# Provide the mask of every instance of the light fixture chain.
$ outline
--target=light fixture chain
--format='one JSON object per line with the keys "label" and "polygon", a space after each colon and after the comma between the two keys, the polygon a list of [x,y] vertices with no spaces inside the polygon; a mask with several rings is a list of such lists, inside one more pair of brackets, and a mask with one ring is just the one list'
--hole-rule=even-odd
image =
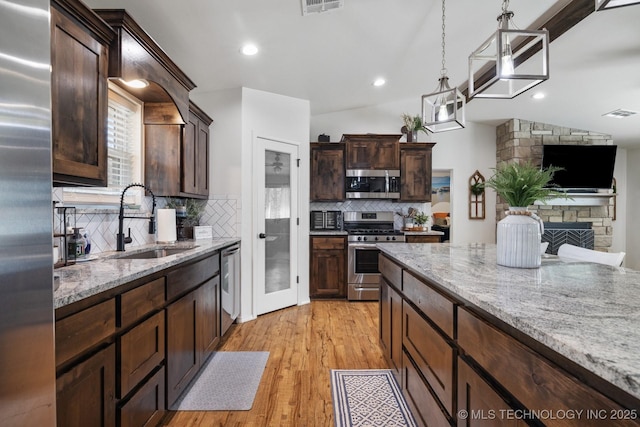
{"label": "light fixture chain", "polygon": [[445,58],[445,0],[442,0],[442,43],[441,41],[442,49],[442,66],[441,73],[443,76],[446,75]]}

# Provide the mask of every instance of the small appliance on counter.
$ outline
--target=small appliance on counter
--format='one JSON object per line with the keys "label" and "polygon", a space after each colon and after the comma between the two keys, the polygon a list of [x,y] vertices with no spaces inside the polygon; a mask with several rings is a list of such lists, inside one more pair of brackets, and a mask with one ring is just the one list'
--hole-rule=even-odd
{"label": "small appliance on counter", "polygon": [[323,211],[315,210],[311,212],[310,227],[311,231],[337,231],[342,230],[342,211],[332,210]]}

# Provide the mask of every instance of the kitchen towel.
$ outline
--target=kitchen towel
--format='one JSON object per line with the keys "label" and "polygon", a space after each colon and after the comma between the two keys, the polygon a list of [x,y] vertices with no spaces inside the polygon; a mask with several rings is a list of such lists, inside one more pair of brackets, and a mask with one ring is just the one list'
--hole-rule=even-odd
{"label": "kitchen towel", "polygon": [[160,243],[172,243],[177,240],[176,217],[175,209],[158,209],[158,230],[157,241]]}

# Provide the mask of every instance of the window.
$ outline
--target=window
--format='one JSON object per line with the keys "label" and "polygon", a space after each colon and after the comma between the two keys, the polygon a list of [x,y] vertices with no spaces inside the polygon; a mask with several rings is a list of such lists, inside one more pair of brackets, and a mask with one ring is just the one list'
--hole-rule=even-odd
{"label": "window", "polygon": [[[128,94],[117,86],[109,83],[107,135],[108,157],[107,162],[108,186],[101,188],[64,188],[64,203],[72,203],[78,205],[119,205],[119,198],[124,186],[134,182],[142,182],[142,103]],[[133,188],[127,192],[126,204],[140,206],[143,193],[141,188]]]}

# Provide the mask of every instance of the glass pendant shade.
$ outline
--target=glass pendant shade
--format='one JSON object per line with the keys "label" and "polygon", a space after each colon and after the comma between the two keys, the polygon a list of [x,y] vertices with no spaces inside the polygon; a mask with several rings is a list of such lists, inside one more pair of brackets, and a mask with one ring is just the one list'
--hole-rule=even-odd
{"label": "glass pendant shade", "polygon": [[595,0],[595,7],[596,11],[611,9],[624,6],[635,5],[640,4],[640,0]]}
{"label": "glass pendant shade", "polygon": [[481,98],[496,98],[511,99],[549,78],[548,60],[549,56],[548,30],[523,30],[509,29],[508,20],[514,13],[508,12],[499,17],[501,24],[500,28],[476,50],[469,56],[469,99],[476,97]]}
{"label": "glass pendant shade", "polygon": [[442,76],[439,80],[439,84],[436,92],[422,96],[422,115],[423,123],[426,129],[434,133],[464,128],[465,126],[465,98],[456,87],[450,89],[447,76]]}

